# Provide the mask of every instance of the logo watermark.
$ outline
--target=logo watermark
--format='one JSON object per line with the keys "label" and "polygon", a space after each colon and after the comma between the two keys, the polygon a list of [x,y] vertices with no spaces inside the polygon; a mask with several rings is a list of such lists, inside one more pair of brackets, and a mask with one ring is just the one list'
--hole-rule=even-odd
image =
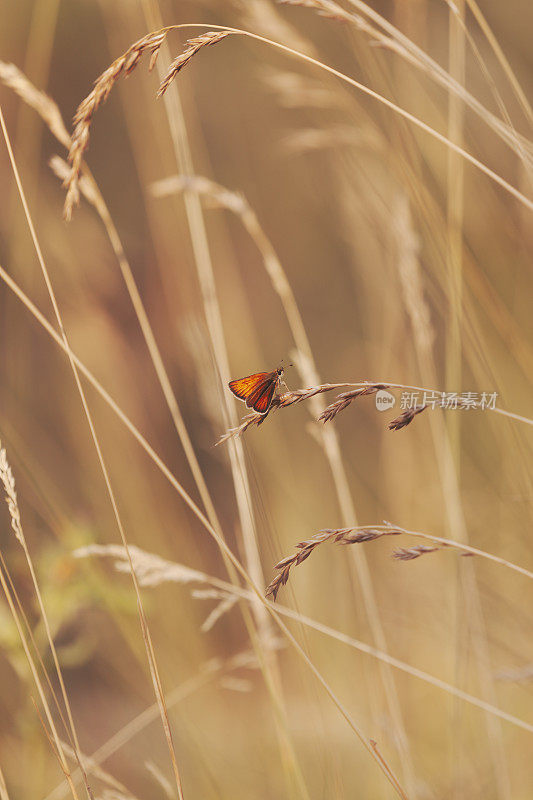
{"label": "logo watermark", "polygon": [[381,389],[375,395],[375,404],[378,411],[386,411],[393,408],[396,402],[396,398],[391,392]]}

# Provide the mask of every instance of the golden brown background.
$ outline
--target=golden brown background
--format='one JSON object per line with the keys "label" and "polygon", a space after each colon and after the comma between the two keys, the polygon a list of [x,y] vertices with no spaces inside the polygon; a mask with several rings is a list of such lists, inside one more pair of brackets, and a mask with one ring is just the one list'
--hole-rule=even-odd
{"label": "golden brown background", "polygon": [[[179,172],[179,124],[184,121],[194,172],[244,196],[282,264],[302,316],[320,382],[375,380],[455,391],[498,392],[498,406],[523,416],[531,415],[532,333],[531,210],[451,150],[379,102],[312,65],[252,39],[231,37],[194,57],[163,101],[155,98],[158,81],[143,62],[127,80],[120,80],[94,119],[87,159],[116,226],[225,537],[232,550],[265,586],[295,543],[326,527],[382,522],[467,542],[525,567],[532,565],[531,426],[487,411],[427,411],[398,434],[386,430],[392,413],[377,413],[373,398],[360,398],[326,429],[314,423],[309,402],[274,414],[243,437],[245,473],[230,464],[231,445],[213,446],[243,407],[227,397],[224,352],[233,378],[293,360],[285,375],[290,389],[309,385],[282,305],[256,244],[235,215],[202,196],[200,218],[194,190],[186,195],[196,221],[191,228],[182,194],[154,198],[152,184]],[[375,740],[411,799],[526,800],[533,795],[532,584],[528,578],[496,564],[447,549],[404,564],[390,558],[395,538],[344,548],[325,545],[293,573],[278,602],[511,714],[509,721],[293,619],[286,624],[366,737]],[[73,559],[75,548],[91,543],[120,545],[119,534],[68,359],[3,282],[0,286],[0,435],[15,477],[23,525],[56,642],[82,751],[89,756],[154,702],[131,579],[106,558]],[[219,600],[191,594],[202,586],[167,582],[142,591],[165,694],[179,688],[169,712],[185,798],[390,798],[393,790],[301,658],[290,646],[269,652],[268,635],[281,636],[273,621],[256,609],[266,672],[227,661],[251,645],[238,605],[204,633],[200,626]],[[252,30],[310,55],[373,88],[465,149],[531,198],[531,144],[505,144],[488,124],[428,74],[356,25],[265,0],[33,0],[4,0],[0,5],[0,59],[14,64],[57,102],[67,125],[97,76],[134,41],[161,23],[204,22]],[[105,387],[200,507],[204,508],[105,229],[95,210],[83,200],[69,225],[62,218],[64,191],[47,164],[52,155],[67,155],[35,112],[2,84],[0,99],[29,205],[72,349]],[[226,581],[227,573],[216,543],[94,389],[84,384],[129,543]],[[531,137],[531,120],[470,4],[456,3],[468,35],[442,0],[369,1],[370,6],[444,67],[517,136]],[[39,699],[6,603],[0,606],[0,763],[10,799],[69,797],[69,791],[31,698]],[[158,713],[101,764],[109,777],[88,774],[96,797],[164,798],[173,774]],[[55,319],[3,142],[0,146],[0,264],[55,326]],[[533,8],[528,0],[480,0],[481,21],[489,26],[526,98],[531,97]],[[4,508],[1,515],[2,551],[47,668],[55,674],[27,565]],[[169,34],[170,54],[179,53],[192,30]],[[206,289],[205,266],[212,265],[216,292]]]}

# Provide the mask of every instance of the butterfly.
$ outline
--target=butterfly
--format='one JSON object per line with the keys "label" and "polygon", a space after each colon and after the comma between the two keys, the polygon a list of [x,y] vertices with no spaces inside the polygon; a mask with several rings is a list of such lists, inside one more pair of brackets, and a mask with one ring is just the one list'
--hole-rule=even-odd
{"label": "butterfly", "polygon": [[266,415],[270,408],[273,400],[276,388],[281,384],[284,370],[281,366],[271,372],[263,372],[254,374],[229,382],[228,386],[235,396],[244,401],[247,407],[252,409],[258,413]]}

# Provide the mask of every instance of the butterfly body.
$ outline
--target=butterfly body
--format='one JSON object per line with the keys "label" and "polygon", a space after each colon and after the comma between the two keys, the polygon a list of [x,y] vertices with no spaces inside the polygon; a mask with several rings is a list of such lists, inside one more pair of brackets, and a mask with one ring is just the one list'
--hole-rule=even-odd
{"label": "butterfly body", "polygon": [[271,372],[262,372],[250,375],[243,378],[231,381],[228,385],[233,394],[240,399],[245,402],[246,406],[261,414],[265,414],[269,411],[274,397],[275,391],[281,382],[284,371],[283,367],[279,367]]}

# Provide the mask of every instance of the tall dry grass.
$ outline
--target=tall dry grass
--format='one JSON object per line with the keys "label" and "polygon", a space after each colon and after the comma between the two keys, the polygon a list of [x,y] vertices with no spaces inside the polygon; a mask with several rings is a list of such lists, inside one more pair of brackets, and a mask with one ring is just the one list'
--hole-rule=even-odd
{"label": "tall dry grass", "polygon": [[[0,641],[8,690],[1,695],[9,720],[0,740],[0,795],[62,797],[261,796],[521,797],[531,784],[528,632],[531,423],[530,233],[532,152],[527,50],[516,10],[472,2],[405,5],[309,0],[174,4],[88,4],[75,12],[44,0],[11,11],[1,40],[2,124],[7,155],[0,168],[10,199],[0,225],[3,339],[0,429],[9,454],[0,463],[8,503],[1,575],[7,604]],[[240,417],[225,385],[229,378],[274,364],[289,356],[297,366],[268,415]],[[435,396],[444,391],[498,392],[498,403],[482,411],[444,410],[425,402],[381,416],[373,408],[379,390]],[[330,551],[306,561],[327,540],[361,547]],[[388,560],[377,540],[393,535],[402,544]],[[279,572],[266,591],[286,604],[265,599],[265,577],[277,562]],[[143,57],[158,74],[162,102],[148,70],[136,69]],[[67,184],[66,227],[56,175]],[[72,136],[62,121],[78,106]],[[384,516],[402,524],[361,525]],[[95,558],[112,556],[115,570]]]}

